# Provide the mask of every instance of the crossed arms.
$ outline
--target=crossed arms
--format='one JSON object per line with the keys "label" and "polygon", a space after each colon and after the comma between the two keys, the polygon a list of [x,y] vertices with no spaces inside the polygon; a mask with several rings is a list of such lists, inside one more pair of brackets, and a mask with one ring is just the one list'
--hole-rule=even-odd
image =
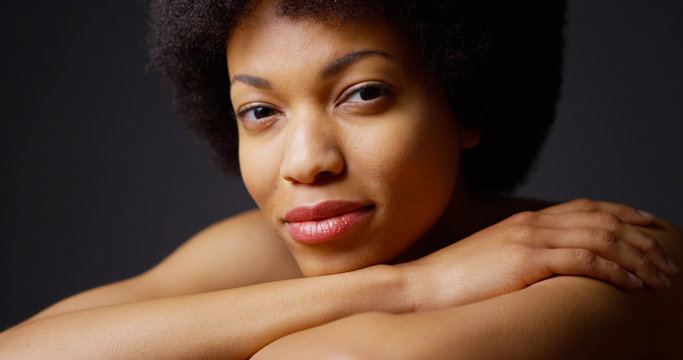
{"label": "crossed arms", "polygon": [[[156,268],[138,278],[92,290],[66,300],[0,335],[0,354],[3,358],[93,358],[169,359],[222,358],[284,358],[287,354],[299,358],[340,355],[346,358],[402,358],[494,357],[503,353],[507,358],[571,354],[595,355],[594,348],[637,358],[639,347],[654,357],[653,349],[659,349],[661,355],[681,353],[672,340],[681,323],[680,305],[683,291],[675,277],[671,288],[663,291],[639,290],[626,292],[604,282],[582,277],[551,277],[555,274],[590,275],[627,289],[639,288],[624,269],[639,276],[649,287],[666,288],[659,271],[672,275],[660,248],[647,240],[655,237],[671,259],[683,264],[680,230],[665,223],[641,218],[631,208],[581,201],[539,212],[516,216],[417,261],[394,266],[380,265],[351,272],[321,277],[286,279],[299,276],[285,249],[256,230],[252,223],[262,221],[256,213],[243,215],[197,237]],[[205,260],[213,253],[228,257],[231,261],[214,262]],[[236,237],[234,242],[223,241],[226,232]],[[242,259],[258,259],[247,269]],[[643,229],[629,224],[649,225]]]}

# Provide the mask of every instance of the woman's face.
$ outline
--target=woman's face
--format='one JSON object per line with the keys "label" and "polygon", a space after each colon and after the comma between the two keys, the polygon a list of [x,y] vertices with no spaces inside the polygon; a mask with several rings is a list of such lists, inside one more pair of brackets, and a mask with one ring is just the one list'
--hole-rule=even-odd
{"label": "woman's face", "polygon": [[306,276],[343,272],[390,261],[403,252],[436,222],[450,201],[455,188],[460,148],[474,145],[473,136],[459,129],[440,89],[429,82],[427,73],[414,50],[394,27],[377,19],[333,25],[313,20],[277,16],[272,5],[263,3],[235,29],[228,42],[227,58],[231,84],[231,98],[237,117],[239,133],[239,156],[242,175],[247,188],[269,222],[287,244]]}

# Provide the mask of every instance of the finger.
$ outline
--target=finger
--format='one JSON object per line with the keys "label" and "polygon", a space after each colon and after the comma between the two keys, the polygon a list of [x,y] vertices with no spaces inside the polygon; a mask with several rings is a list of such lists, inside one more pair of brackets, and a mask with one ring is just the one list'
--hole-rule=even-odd
{"label": "finger", "polygon": [[634,274],[644,281],[646,285],[656,288],[666,287],[670,285],[668,277],[657,269],[649,257],[627,242],[621,240],[615,235],[608,231],[597,229],[577,229],[563,230],[545,229],[545,234],[539,231],[539,236],[547,236],[547,246],[554,249],[573,248],[585,249],[590,251],[600,257],[613,262]]}
{"label": "finger", "polygon": [[569,202],[553,206],[540,210],[540,212],[552,214],[581,211],[594,212],[600,211],[609,213],[630,224],[644,226],[648,225],[654,220],[654,216],[646,211],[638,210],[632,207],[622,204],[607,202],[597,201],[586,199],[576,199]]}
{"label": "finger", "polygon": [[673,261],[668,258],[660,244],[652,236],[637,228],[628,224],[622,224],[624,225],[616,230],[615,235],[620,239],[622,239],[630,244],[647,256],[652,262],[658,270],[670,276],[674,275],[678,272],[673,263]]}
{"label": "finger", "polygon": [[[616,242],[626,242],[635,248],[647,257],[655,266],[660,271],[668,275],[675,275],[676,269],[672,267],[663,249],[655,239],[648,234],[629,224],[623,222],[617,217],[609,213],[600,211],[593,212],[576,212],[560,214],[537,213],[534,224],[541,227],[559,229],[588,229],[593,231],[593,236],[600,236],[603,242],[607,246],[612,246],[608,241],[614,237],[603,234],[605,231],[613,234]],[[594,238],[593,241],[597,241],[601,239]]]}
{"label": "finger", "polygon": [[547,271],[553,274],[566,275],[579,275],[586,276],[608,282],[625,289],[629,290],[641,288],[644,284],[640,279],[615,263],[600,257],[588,250],[584,249],[551,249],[543,251],[539,254],[539,260],[544,262]]}

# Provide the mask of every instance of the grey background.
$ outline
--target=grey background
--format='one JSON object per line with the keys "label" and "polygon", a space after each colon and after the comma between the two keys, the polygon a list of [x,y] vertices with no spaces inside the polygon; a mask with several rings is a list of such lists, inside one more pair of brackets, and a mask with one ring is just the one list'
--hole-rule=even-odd
{"label": "grey background", "polygon": [[[168,94],[160,88],[157,77],[145,73],[146,54],[142,41],[146,27],[143,6],[136,2],[52,1],[8,2],[0,3],[0,182],[0,328],[8,327],[53,302],[84,289],[137,274],[155,264],[196,231],[216,221],[254,206],[239,180],[219,173],[213,166],[211,153],[170,110]],[[532,178],[518,194],[560,201],[580,196],[624,202],[654,213],[682,225],[683,177],[681,103],[681,23],[683,3],[676,1],[583,1],[570,1],[565,81],[558,119]]]}

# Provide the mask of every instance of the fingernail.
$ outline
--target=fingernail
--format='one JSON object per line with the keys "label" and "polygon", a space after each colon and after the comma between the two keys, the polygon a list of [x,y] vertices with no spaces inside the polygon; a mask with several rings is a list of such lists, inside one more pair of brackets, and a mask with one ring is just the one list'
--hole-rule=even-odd
{"label": "fingernail", "polygon": [[638,287],[638,288],[643,287],[643,283],[642,280],[633,274],[629,272],[627,272],[629,279],[632,283]]}
{"label": "fingernail", "polygon": [[672,259],[668,258],[670,259],[667,259],[667,263],[669,267],[673,272],[675,274],[677,274],[679,271],[679,269]]}
{"label": "fingernail", "polygon": [[653,219],[654,217],[655,216],[646,211],[642,210],[637,210],[640,215],[649,219]]}
{"label": "fingernail", "polygon": [[670,287],[671,286],[671,282],[669,278],[662,273],[660,272],[658,272],[658,275],[660,279],[664,284],[666,287]]}

